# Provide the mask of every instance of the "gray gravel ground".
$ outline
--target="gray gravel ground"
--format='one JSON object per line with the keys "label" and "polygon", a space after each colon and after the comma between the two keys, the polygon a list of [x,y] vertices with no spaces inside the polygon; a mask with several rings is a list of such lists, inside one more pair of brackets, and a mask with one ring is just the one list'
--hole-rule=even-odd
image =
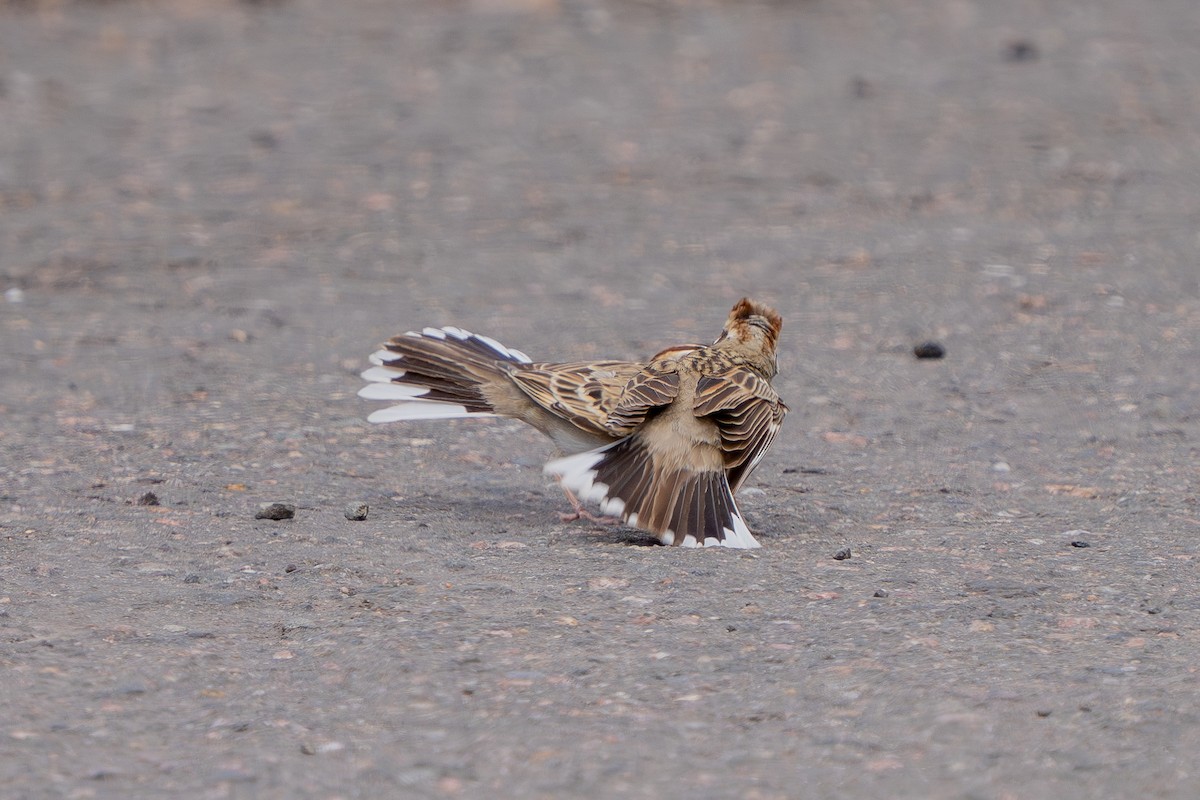
{"label": "gray gravel ground", "polygon": [[[0,342],[0,784],[4,798],[1192,798],[1200,796],[1200,473],[1200,20],[1192,0],[1007,2],[477,0],[473,2],[25,2],[0,3]],[[367,426],[356,375],[379,340],[413,326],[457,323],[544,358],[641,357],[671,343],[711,337],[742,293],[775,303],[786,317],[779,387],[793,413],[740,503],[764,548],[750,553],[660,548],[629,529],[558,523],[563,497],[539,470],[550,445],[516,422]],[[267,502],[295,504],[294,520],[254,519]],[[917,360],[912,347],[933,339],[946,357]],[[346,507],[366,502],[367,520],[347,520]]]}

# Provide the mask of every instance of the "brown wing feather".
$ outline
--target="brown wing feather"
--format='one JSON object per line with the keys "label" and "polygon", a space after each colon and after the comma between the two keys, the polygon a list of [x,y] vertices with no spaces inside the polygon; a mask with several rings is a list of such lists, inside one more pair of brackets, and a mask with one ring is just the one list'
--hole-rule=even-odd
{"label": "brown wing feather", "polygon": [[668,361],[658,361],[650,364],[634,376],[623,389],[615,406],[609,414],[606,427],[612,435],[628,435],[644,423],[653,410],[669,405],[679,395],[680,377],[675,366]]}
{"label": "brown wing feather", "polygon": [[510,367],[510,377],[516,386],[539,406],[585,430],[605,436],[614,436],[604,424],[624,386],[643,368],[643,364],[615,361],[599,361],[555,364],[539,363]]}
{"label": "brown wing feather", "polygon": [[768,382],[747,369],[735,367],[719,374],[704,376],[698,381],[693,412],[698,417],[710,419],[718,426],[730,485],[735,494],[768,449],[779,429],[788,409]]}

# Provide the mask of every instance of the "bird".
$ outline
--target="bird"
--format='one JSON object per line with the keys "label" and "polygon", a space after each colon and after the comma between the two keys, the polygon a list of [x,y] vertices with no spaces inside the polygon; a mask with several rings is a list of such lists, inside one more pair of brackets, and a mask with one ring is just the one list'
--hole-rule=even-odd
{"label": "bird", "polygon": [[745,297],[734,305],[719,335],[711,345],[685,344],[665,348],[644,362],[620,361],[534,362],[524,352],[454,326],[429,327],[392,337],[370,356],[371,367],[360,374],[369,383],[358,392],[362,398],[396,402],[369,415],[368,422],[489,417],[507,417],[524,421],[551,439],[560,453],[545,465],[545,473],[557,478],[575,507],[575,515],[598,519],[584,511],[579,501],[597,503],[602,513],[654,535],[661,544],[693,547],[759,548],[738,507],[734,496],[761,461],[779,431],[788,409],[770,383],[778,371],[776,348],[782,327],[782,317],[769,306]]}

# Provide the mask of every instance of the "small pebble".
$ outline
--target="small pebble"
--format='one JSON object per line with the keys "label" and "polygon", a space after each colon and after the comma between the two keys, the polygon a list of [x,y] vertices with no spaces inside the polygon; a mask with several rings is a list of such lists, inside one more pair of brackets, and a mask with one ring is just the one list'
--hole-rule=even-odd
{"label": "small pebble", "polygon": [[266,130],[259,130],[251,133],[249,137],[254,144],[267,150],[273,150],[278,148],[280,143],[278,137],[270,131]]}
{"label": "small pebble", "polygon": [[1046,718],[1051,716],[1053,710],[1045,709],[1040,709],[1036,711],[1037,717]]}
{"label": "small pebble", "polygon": [[1037,46],[1033,43],[1027,40],[1016,40],[1011,42],[1006,46],[1003,56],[1005,61],[1012,62],[1017,62],[1032,61],[1037,59],[1039,55]]}
{"label": "small pebble", "polygon": [[295,505],[286,503],[274,502],[260,504],[255,515],[255,519],[284,520],[294,518],[296,509]]}
{"label": "small pebble", "polygon": [[120,772],[114,769],[102,768],[89,772],[86,777],[90,780],[102,781],[107,780],[121,776]]}
{"label": "small pebble", "polygon": [[136,499],[136,504],[142,506],[156,506],[160,505],[160,501],[157,495],[151,491],[147,491]]}
{"label": "small pebble", "polygon": [[201,582],[201,579],[199,575],[194,573],[190,573],[184,577],[183,582],[186,584],[197,584]]}
{"label": "small pebble", "polygon": [[873,597],[878,598],[884,598],[888,597],[888,591],[880,589],[874,592]]}
{"label": "small pebble", "polygon": [[851,91],[854,97],[861,99],[872,97],[875,93],[874,87],[867,79],[861,76],[855,76],[852,80],[850,84]]}
{"label": "small pebble", "polygon": [[17,287],[6,289],[4,296],[7,302],[15,304],[22,303],[25,298],[25,294],[23,290]]}
{"label": "small pebble", "polygon": [[1075,540],[1070,543],[1072,547],[1079,548],[1085,548],[1090,547],[1090,543],[1086,541],[1080,540]]}
{"label": "small pebble", "polygon": [[944,357],[946,352],[944,346],[938,342],[934,341],[927,341],[916,345],[912,350],[917,359],[940,359]]}
{"label": "small pebble", "polygon": [[364,502],[355,502],[347,505],[344,510],[344,515],[347,520],[356,521],[366,520],[369,512],[369,505]]}
{"label": "small pebble", "polygon": [[832,557],[836,560],[846,560],[852,558],[852,550],[848,547],[843,547],[835,552]]}

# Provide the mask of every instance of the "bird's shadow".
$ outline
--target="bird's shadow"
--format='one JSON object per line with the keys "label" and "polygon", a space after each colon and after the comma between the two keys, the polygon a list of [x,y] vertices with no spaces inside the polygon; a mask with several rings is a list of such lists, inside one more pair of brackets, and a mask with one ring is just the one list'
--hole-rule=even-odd
{"label": "bird's shadow", "polygon": [[631,531],[627,534],[614,537],[615,541],[621,544],[631,547],[641,547],[645,548],[664,547],[665,545],[655,537]]}
{"label": "bird's shadow", "polygon": [[640,530],[623,526],[619,524],[607,525],[592,524],[586,531],[590,537],[603,542],[631,547],[648,548],[665,546],[656,537]]}

